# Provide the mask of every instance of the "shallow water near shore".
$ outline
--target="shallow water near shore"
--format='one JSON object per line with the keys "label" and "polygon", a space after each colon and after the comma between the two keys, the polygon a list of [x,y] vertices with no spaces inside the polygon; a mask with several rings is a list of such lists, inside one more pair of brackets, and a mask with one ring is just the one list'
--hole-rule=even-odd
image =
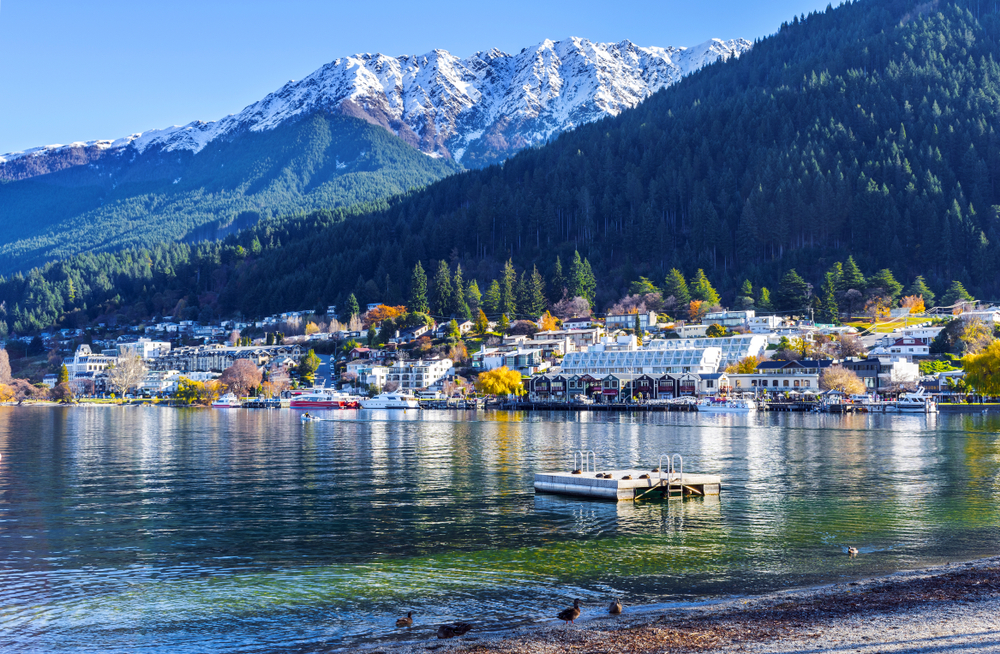
{"label": "shallow water near shore", "polygon": [[[376,642],[430,638],[442,622],[464,620],[492,630],[546,620],[579,596],[589,611],[603,611],[613,595],[630,604],[687,602],[843,580],[996,554],[1000,543],[1000,418],[987,415],[958,416],[765,414],[750,416],[659,414],[644,416],[581,413],[329,412],[332,421],[301,424],[295,411],[0,407],[0,650],[118,652],[312,652]],[[533,493],[534,472],[569,468],[576,449],[595,450],[600,468],[655,467],[660,454],[680,452],[687,471],[723,476],[722,496],[648,504],[592,502]],[[393,621],[414,610],[415,627],[400,633]],[[846,557],[849,544],[862,552],[856,560]]]}

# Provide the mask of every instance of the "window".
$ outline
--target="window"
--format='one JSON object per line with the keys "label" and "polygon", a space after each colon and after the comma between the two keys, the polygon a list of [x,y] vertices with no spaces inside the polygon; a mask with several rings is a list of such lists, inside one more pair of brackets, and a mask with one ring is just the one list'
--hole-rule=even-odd
{"label": "window", "polygon": [[789,381],[786,379],[783,384],[784,387],[788,387],[789,385]]}

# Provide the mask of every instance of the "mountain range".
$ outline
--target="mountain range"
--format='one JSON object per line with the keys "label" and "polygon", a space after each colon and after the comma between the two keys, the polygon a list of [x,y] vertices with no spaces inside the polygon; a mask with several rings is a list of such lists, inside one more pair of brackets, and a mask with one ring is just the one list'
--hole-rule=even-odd
{"label": "mountain range", "polygon": [[713,39],[694,47],[639,47],[627,40],[619,43],[596,43],[576,37],[556,42],[549,40],[513,55],[493,49],[461,59],[444,50],[394,57],[381,54],[362,54],[336,59],[298,82],[294,80],[238,113],[213,122],[196,121],[185,125],[153,130],[117,139],[46,146],[0,156],[0,179],[20,180],[116,156],[129,159],[153,151],[198,153],[211,143],[247,132],[263,132],[313,113],[332,113],[355,117],[383,127],[426,154],[452,158],[470,167],[500,161],[518,150],[547,141],[555,134],[635,106],[658,90],[715,60],[737,57],[751,48],[750,41]]}

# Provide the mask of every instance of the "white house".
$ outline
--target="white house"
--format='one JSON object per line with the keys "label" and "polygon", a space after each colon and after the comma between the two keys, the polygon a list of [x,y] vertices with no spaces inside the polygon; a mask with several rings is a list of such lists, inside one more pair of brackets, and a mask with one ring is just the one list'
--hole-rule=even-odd
{"label": "white house", "polygon": [[412,392],[420,389],[424,389],[440,381],[453,370],[453,361],[447,358],[434,360],[398,361],[390,368],[385,383],[398,382],[399,390]]}

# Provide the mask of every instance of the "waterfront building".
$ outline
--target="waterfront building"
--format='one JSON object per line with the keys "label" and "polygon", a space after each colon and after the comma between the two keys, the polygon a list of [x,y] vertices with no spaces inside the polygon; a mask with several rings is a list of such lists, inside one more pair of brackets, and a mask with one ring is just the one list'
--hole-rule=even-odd
{"label": "waterfront building", "polygon": [[398,361],[390,369],[385,383],[396,382],[400,391],[413,391],[427,388],[437,383],[453,372],[453,361],[447,358],[442,359],[407,361]]}
{"label": "waterfront building", "polygon": [[184,373],[197,371],[202,372],[222,372],[241,359],[251,360],[258,368],[268,365],[273,359],[281,358],[301,359],[302,349],[299,345],[291,344],[268,346],[233,347],[216,344],[199,346],[187,346],[174,349],[150,361],[150,367],[155,370],[178,370]]}
{"label": "waterfront building", "polygon": [[[719,365],[720,369],[740,361],[750,356],[761,358],[767,347],[767,336],[753,334],[747,335],[741,334],[716,338],[696,338],[662,339],[654,340],[646,348],[650,350],[663,350],[672,351],[697,350],[712,347],[719,348],[721,353]],[[715,372],[719,370],[706,371]]]}

